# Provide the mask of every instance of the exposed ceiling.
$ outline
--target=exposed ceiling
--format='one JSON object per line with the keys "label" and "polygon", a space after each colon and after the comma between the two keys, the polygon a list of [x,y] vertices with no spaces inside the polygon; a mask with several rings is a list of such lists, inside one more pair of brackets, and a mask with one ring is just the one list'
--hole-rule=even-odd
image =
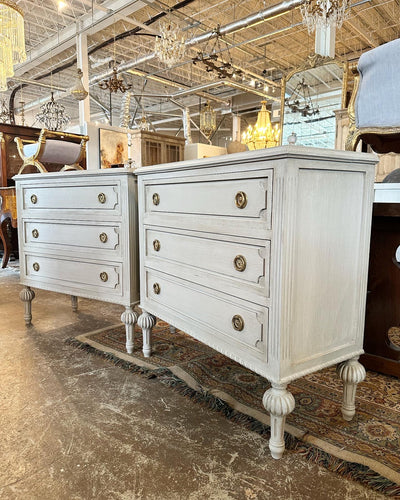
{"label": "exposed ceiling", "polygon": [[[208,96],[214,99],[213,105],[219,112],[217,120],[219,129],[213,142],[222,144],[231,134],[231,111],[241,113],[245,125],[247,118],[246,111],[250,112],[257,108],[267,86],[267,98],[271,104],[280,96],[279,87],[282,76],[303,63],[314,50],[314,34],[309,35],[302,21],[299,8],[300,0],[286,0],[280,3],[272,0],[184,0],[177,3],[172,0],[64,0],[65,7],[60,10],[58,0],[16,0],[25,15],[25,33],[28,58],[26,62],[16,67],[15,77],[9,81],[9,91],[2,96],[9,106],[10,97],[15,106],[17,124],[20,102],[24,101],[26,110],[26,125],[41,127],[35,118],[41,104],[49,99],[51,85],[54,89],[68,89],[74,85],[77,70],[76,53],[76,38],[79,33],[86,35],[89,58],[90,101],[91,121],[103,122],[109,118],[110,94],[98,86],[98,82],[110,75],[114,59],[125,81],[132,85],[129,107],[133,127],[141,117],[143,109],[155,130],[172,134],[182,134],[182,107],[189,107],[193,122],[198,123],[199,106]],[[400,0],[360,0],[352,3],[350,15],[336,35],[336,58],[347,61],[356,61],[361,53],[400,36]],[[159,22],[169,18],[179,23],[185,36],[189,41],[184,59],[170,69],[154,57],[155,35],[159,34]],[[225,60],[231,58],[235,66],[243,70],[243,81],[219,80],[213,72],[207,72],[201,64],[193,65],[192,60],[199,50],[207,51],[214,45],[214,39],[206,40],[219,24],[224,35],[220,43],[221,55]],[[78,119],[78,103],[66,92],[56,90],[55,96],[63,105],[75,124]],[[113,125],[118,125],[125,97],[121,94],[112,94]],[[49,87],[33,85],[34,80]]]}

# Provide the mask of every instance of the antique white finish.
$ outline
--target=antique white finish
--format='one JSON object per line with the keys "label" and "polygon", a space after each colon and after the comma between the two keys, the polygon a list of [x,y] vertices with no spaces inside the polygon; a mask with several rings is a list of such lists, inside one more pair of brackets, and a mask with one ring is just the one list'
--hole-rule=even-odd
{"label": "antique white finish", "polygon": [[145,357],[150,355],[151,315],[159,317],[268,379],[273,385],[264,395],[263,404],[272,417],[270,447],[273,458],[280,458],[284,450],[283,434],[285,418],[294,408],[294,399],[286,387],[292,380],[331,365],[344,362],[339,371],[345,386],[343,413],[347,419],[354,414],[355,385],[363,379],[363,369],[356,360],[362,349],[370,230],[373,194],[375,155],[290,146],[138,169],[139,199],[141,306],[144,312],[137,322],[144,328],[146,339]]}
{"label": "antique white finish", "polygon": [[77,297],[85,297],[120,304],[126,308],[120,319],[126,325],[126,348],[130,354],[133,349],[133,330],[137,318],[132,308],[139,299],[137,236],[137,183],[133,171],[128,169],[111,169],[107,170],[22,175],[16,176],[18,225],[21,283],[26,286],[19,296],[25,304],[25,321],[28,326],[31,322],[31,302],[34,297],[33,287],[70,294],[72,308],[75,312],[78,306]]}

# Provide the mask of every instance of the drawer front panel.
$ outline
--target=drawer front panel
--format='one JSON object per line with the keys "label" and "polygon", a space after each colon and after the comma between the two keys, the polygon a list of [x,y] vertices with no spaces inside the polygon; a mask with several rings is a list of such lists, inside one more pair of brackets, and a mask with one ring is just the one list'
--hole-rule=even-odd
{"label": "drawer front panel", "polygon": [[64,284],[67,286],[82,287],[86,290],[90,290],[107,291],[107,293],[114,293],[120,296],[122,288],[121,286],[122,264],[117,264],[113,265],[109,263],[91,263],[79,261],[73,261],[60,258],[53,258],[27,254],[25,257],[25,276],[38,282]]}
{"label": "drawer front panel", "polygon": [[55,245],[82,248],[90,248],[100,250],[109,250],[114,251],[120,249],[120,225],[99,225],[79,224],[69,223],[67,224],[42,221],[24,221],[24,233],[25,243],[29,245]]}
{"label": "drawer front panel", "polygon": [[170,184],[145,185],[145,206],[146,212],[177,213],[250,218],[259,218],[262,211],[267,210],[267,200],[268,182],[266,178],[254,178],[250,179],[239,179],[227,181],[190,182]]}
{"label": "drawer front panel", "polygon": [[94,210],[104,212],[119,212],[120,196],[120,188],[118,184],[112,185],[84,185],[86,186],[79,185],[43,187],[30,187],[23,188],[23,208],[26,210],[50,209],[55,210]]}
{"label": "drawer front panel", "polygon": [[153,302],[158,303],[169,310],[172,314],[183,315],[196,323],[213,329],[220,342],[226,342],[227,349],[232,341],[243,346],[247,350],[259,356],[266,352],[266,330],[267,320],[264,309],[250,303],[240,302],[211,295],[208,290],[198,287],[194,288],[186,282],[172,279],[165,275],[146,270],[146,298]]}
{"label": "drawer front panel", "polygon": [[266,242],[265,246],[261,246],[183,235],[165,231],[148,229],[146,233],[146,257],[163,261],[167,260],[178,264],[182,264],[231,277],[239,280],[257,284],[262,281],[268,284],[269,276],[265,276],[269,266],[270,241]]}

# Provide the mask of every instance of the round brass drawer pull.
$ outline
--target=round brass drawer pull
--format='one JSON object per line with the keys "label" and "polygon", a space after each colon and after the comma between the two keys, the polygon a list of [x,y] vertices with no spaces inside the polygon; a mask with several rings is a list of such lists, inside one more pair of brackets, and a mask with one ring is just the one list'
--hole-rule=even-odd
{"label": "round brass drawer pull", "polygon": [[103,204],[106,202],[106,195],[103,193],[99,193],[98,196],[98,201]]}
{"label": "round brass drawer pull", "polygon": [[34,264],[33,262],[33,267],[34,271],[37,271],[35,272],[39,271],[40,267],[40,266],[36,261]]}
{"label": "round brass drawer pull", "polygon": [[244,322],[243,318],[239,315],[235,315],[234,317],[233,315],[232,322],[233,328],[237,331],[242,331],[244,328]]}
{"label": "round brass drawer pull", "polygon": [[153,242],[153,247],[156,252],[157,252],[160,250],[161,244],[160,246],[160,241],[156,239]]}
{"label": "round brass drawer pull", "polygon": [[38,200],[37,196],[34,194],[32,194],[30,198],[30,199],[32,203],[32,204],[36,204]]}
{"label": "round brass drawer pull", "polygon": [[234,259],[234,261],[233,261],[235,269],[240,272],[243,272],[246,268],[247,263],[245,257],[242,255],[237,255]]}
{"label": "round brass drawer pull", "polygon": [[152,196],[152,200],[154,205],[159,205],[160,201],[160,197],[158,193],[154,193]]}
{"label": "round brass drawer pull", "polygon": [[39,231],[37,229],[33,229],[32,232],[33,239],[34,237],[35,239],[39,237]]}
{"label": "round brass drawer pull", "polygon": [[241,209],[245,208],[247,204],[247,196],[245,192],[241,191],[240,191],[236,194],[235,198],[236,206]]}
{"label": "round brass drawer pull", "polygon": [[153,289],[154,293],[158,295],[159,293],[160,295],[161,288],[160,290],[160,285],[158,283],[154,283],[153,285]]}
{"label": "round brass drawer pull", "polygon": [[101,234],[100,232],[99,238],[102,243],[106,243],[108,241],[108,237],[106,233],[102,232]]}
{"label": "round brass drawer pull", "polygon": [[108,281],[108,274],[106,272],[102,272],[101,271],[100,276],[101,281],[106,282]]}

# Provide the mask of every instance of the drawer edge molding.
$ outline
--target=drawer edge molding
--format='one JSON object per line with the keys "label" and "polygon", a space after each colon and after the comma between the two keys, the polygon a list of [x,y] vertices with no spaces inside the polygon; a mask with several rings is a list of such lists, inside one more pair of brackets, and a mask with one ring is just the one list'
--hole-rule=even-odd
{"label": "drawer edge molding", "polygon": [[221,347],[221,345],[209,340],[203,340],[202,336],[198,334],[198,330],[192,326],[191,321],[185,321],[185,316],[182,320],[185,324],[183,328],[180,327],[175,316],[170,314],[159,308],[151,301],[146,299],[145,301],[141,300],[139,304],[139,307],[147,312],[168,323],[183,331],[194,338],[202,342],[209,347],[249,369],[268,379],[270,381],[275,381],[275,377],[271,375],[268,363],[265,358],[267,354],[263,352],[263,357],[259,356],[256,359],[259,364],[254,364],[236,354]]}

